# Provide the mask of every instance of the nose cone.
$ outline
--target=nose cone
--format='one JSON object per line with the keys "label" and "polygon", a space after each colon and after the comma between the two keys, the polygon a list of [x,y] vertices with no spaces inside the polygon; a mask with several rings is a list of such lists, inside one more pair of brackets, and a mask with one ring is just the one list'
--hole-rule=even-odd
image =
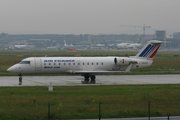
{"label": "nose cone", "polygon": [[12,67],[11,67],[6,70],[9,72],[11,72],[12,71]]}
{"label": "nose cone", "polygon": [[14,66],[12,66],[6,70],[9,72],[15,72],[16,71],[16,67]]}

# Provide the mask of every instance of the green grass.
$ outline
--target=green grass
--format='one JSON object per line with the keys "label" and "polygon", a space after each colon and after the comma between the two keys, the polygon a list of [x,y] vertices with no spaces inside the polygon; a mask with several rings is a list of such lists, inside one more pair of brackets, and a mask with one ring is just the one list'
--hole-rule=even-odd
{"label": "green grass", "polygon": [[[48,113],[48,103],[50,103],[50,114],[52,119],[68,119],[91,118],[98,118],[98,111],[99,101],[101,104],[102,118],[115,118],[138,117],[148,117],[148,101],[151,101],[151,116],[166,116],[168,112],[173,116],[179,115],[180,103],[180,89],[180,85],[119,85],[115,86],[78,86],[68,87],[58,86],[54,87],[54,91],[49,92],[47,87],[0,87],[0,107],[1,105],[0,114],[0,119],[9,119],[13,120],[18,119],[47,119]],[[35,107],[33,103],[35,97],[38,105]]]}

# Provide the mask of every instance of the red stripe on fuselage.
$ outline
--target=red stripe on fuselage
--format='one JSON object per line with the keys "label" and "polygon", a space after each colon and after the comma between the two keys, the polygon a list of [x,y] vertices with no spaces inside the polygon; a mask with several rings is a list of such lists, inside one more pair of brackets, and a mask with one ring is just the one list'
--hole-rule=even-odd
{"label": "red stripe on fuselage", "polygon": [[149,58],[153,58],[156,54],[160,46],[158,46],[158,48],[153,52]]}

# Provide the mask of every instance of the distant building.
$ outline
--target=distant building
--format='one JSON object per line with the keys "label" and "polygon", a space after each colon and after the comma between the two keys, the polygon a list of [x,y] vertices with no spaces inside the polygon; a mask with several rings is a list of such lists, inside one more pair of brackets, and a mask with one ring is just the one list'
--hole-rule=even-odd
{"label": "distant building", "polygon": [[180,32],[174,32],[173,34],[173,38],[178,39],[180,39]]}
{"label": "distant building", "polygon": [[[13,48],[14,45],[22,45],[26,43],[27,41],[31,42],[28,44],[35,46],[34,50],[35,49],[38,49],[45,50],[48,48],[53,48],[64,49],[64,39],[68,44],[72,44],[77,49],[71,49],[74,47],[70,47],[72,48],[65,51],[70,52],[74,52],[79,49],[91,49],[92,45],[92,40],[99,44],[114,44],[115,47],[117,45],[115,44],[124,43],[136,43],[143,40],[143,34],[95,34],[78,34],[80,35],[74,34],[14,34],[0,33],[0,49],[6,49]],[[180,48],[180,32],[177,32],[173,33],[172,38],[166,38],[166,31],[164,30],[159,30],[154,32],[156,33],[154,34],[146,34],[145,37],[145,41],[144,39],[143,44],[152,39],[156,39],[159,40],[167,42],[164,46],[165,47],[169,49],[170,48]],[[106,46],[102,48],[110,48]]]}
{"label": "distant building", "polygon": [[166,37],[166,31],[164,30],[157,30],[155,33],[157,41],[158,40],[162,40],[163,41]]}

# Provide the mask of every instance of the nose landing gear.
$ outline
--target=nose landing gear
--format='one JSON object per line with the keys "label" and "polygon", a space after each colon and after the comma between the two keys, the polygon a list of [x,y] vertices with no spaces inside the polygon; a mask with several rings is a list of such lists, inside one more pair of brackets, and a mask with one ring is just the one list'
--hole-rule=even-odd
{"label": "nose landing gear", "polygon": [[19,85],[22,85],[22,76],[23,75],[19,74]]}

